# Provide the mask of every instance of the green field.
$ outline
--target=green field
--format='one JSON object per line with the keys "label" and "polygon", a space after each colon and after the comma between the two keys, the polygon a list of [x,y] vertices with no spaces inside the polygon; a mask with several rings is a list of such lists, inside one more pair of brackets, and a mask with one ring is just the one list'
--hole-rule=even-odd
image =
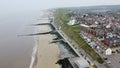
{"label": "green field", "polygon": [[82,39],[79,34],[80,34],[80,32],[79,25],[75,24],[77,25],[71,26],[67,25],[68,21],[69,22],[71,15],[71,13],[64,9],[58,9],[55,14],[54,17],[55,15],[55,23],[57,26],[61,26],[62,27],[62,31],[77,43],[80,47],[81,48],[90,56],[95,60],[100,63],[104,63],[104,62],[100,56],[85,42],[86,41]]}

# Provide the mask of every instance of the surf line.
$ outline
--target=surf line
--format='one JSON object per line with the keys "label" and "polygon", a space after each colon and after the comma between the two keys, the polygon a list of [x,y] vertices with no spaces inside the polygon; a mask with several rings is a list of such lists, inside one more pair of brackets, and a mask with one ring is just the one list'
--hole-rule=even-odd
{"label": "surf line", "polygon": [[31,57],[31,62],[29,68],[33,68],[34,66],[37,55],[37,51],[38,43],[38,38],[37,37],[39,36],[35,36],[34,38],[35,42],[35,46],[33,47],[33,51]]}

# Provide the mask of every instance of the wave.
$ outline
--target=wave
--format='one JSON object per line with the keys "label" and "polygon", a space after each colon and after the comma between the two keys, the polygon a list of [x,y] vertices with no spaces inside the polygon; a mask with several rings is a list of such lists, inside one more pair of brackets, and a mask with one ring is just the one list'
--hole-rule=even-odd
{"label": "wave", "polygon": [[31,58],[31,62],[29,68],[33,68],[34,65],[36,60],[37,54],[37,49],[38,45],[37,41],[37,37],[34,37],[35,41],[35,47],[34,45],[33,50]]}

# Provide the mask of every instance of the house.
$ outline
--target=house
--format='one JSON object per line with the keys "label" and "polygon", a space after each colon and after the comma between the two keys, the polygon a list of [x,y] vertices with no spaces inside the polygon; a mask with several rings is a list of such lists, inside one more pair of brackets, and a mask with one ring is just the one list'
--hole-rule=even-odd
{"label": "house", "polygon": [[75,19],[70,20],[67,24],[70,25],[74,25],[75,23]]}
{"label": "house", "polygon": [[106,49],[105,53],[107,54],[105,55],[111,55],[112,53],[112,52],[111,48],[107,48],[109,49]]}

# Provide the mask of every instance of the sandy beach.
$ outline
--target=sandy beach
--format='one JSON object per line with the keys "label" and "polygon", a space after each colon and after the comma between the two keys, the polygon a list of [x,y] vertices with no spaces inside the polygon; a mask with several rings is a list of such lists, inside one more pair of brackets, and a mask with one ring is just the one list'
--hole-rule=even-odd
{"label": "sandy beach", "polygon": [[[35,68],[59,68],[59,65],[57,64],[55,64],[59,58],[60,52],[58,47],[57,44],[53,43],[50,43],[54,37],[53,35],[48,34],[46,35],[42,35],[38,36],[38,42],[37,40],[38,44],[37,55],[36,63],[34,67]],[[47,25],[42,25],[44,26],[39,26],[37,30],[37,32],[41,32],[39,33],[51,31],[51,28]]]}

